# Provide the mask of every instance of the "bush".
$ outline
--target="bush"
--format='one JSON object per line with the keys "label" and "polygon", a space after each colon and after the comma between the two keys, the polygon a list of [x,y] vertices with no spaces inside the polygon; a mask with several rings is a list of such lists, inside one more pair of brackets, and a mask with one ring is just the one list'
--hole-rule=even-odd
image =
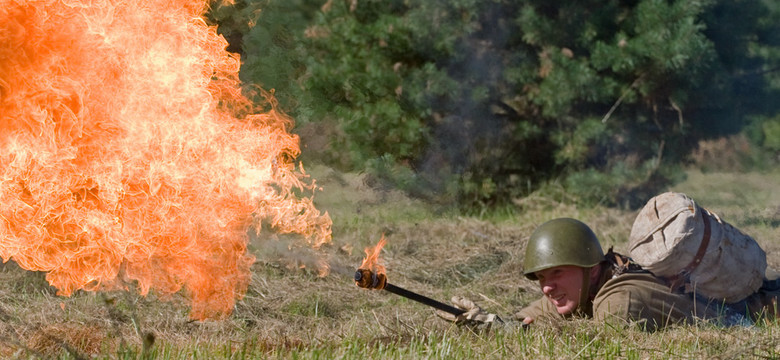
{"label": "bush", "polygon": [[[592,184],[588,202],[600,203],[633,197],[640,188],[658,188],[701,141],[735,134],[744,128],[746,118],[777,115],[779,105],[774,100],[780,84],[772,69],[778,66],[778,6],[758,0],[732,2],[643,0],[627,2],[509,0],[393,0],[329,1],[321,7],[313,1],[280,2],[243,0],[230,16],[215,16],[232,31],[242,33],[244,57],[242,80],[273,87],[299,123],[333,123],[330,143],[319,158],[336,162],[344,170],[370,170],[377,178],[438,201],[454,201],[465,206],[491,206],[529,193],[550,180],[563,179],[574,189],[580,184]],[[761,131],[771,148],[776,137],[774,123],[767,121]],[[252,28],[237,26],[259,13]]]}

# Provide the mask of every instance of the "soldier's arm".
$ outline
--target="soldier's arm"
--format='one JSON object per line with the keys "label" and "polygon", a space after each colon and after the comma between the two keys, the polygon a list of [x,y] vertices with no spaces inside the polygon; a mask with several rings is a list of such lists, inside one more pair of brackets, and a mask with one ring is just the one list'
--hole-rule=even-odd
{"label": "soldier's arm", "polygon": [[542,320],[561,319],[562,317],[544,296],[543,298],[538,299],[516,313],[514,315],[515,320],[520,321],[525,325]]}
{"label": "soldier's arm", "polygon": [[631,306],[632,293],[630,289],[613,289],[613,290],[599,294],[594,301],[593,306],[593,316],[595,320],[601,322],[608,321],[627,322],[632,319]]}

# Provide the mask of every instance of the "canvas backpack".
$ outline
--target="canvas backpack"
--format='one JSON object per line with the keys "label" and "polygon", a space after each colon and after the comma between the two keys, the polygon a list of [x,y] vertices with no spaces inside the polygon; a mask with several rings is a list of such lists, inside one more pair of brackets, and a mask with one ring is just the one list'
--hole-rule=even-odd
{"label": "canvas backpack", "polygon": [[687,292],[693,292],[708,298],[734,303],[744,299],[759,289],[762,285],[767,265],[765,252],[754,239],[724,221],[717,215],[697,205],[690,197],[682,193],[666,192],[651,199],[640,211],[632,227],[629,240],[629,256],[645,269],[657,276],[668,280],[672,288]]}

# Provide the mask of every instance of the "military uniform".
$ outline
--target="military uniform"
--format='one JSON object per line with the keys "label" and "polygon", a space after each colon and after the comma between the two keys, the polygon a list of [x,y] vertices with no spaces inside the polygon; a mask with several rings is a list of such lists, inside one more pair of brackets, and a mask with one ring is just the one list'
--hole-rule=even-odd
{"label": "military uniform", "polygon": [[602,275],[598,283],[593,285],[597,292],[585,304],[581,304],[578,314],[561,316],[547,298],[540,298],[514,315],[520,321],[527,317],[543,322],[575,316],[592,318],[598,321],[608,321],[636,323],[645,330],[656,330],[673,324],[692,323],[701,320],[707,320],[723,326],[748,325],[759,316],[775,314],[772,304],[777,302],[780,291],[780,279],[771,281],[767,280],[761,290],[737,304],[726,304],[698,297],[693,294],[672,290],[668,283],[635,265],[627,257],[609,251],[605,257],[606,261],[602,265]]}
{"label": "military uniform", "polygon": [[[684,288],[672,287],[670,283],[643,269],[626,257],[615,253],[610,249],[605,255],[595,234],[586,224],[572,218],[561,218],[551,220],[539,226],[531,236],[527,245],[524,261],[524,276],[532,281],[540,280],[536,273],[563,266],[572,266],[582,271],[582,284],[578,288],[576,304],[573,308],[568,304],[574,301],[571,291],[578,284],[564,282],[565,294],[563,311],[572,312],[561,316],[554,305],[546,298],[539,299],[515,314],[515,320],[521,321],[531,317],[535,323],[560,320],[572,317],[594,318],[598,321],[634,323],[646,330],[656,330],[673,324],[692,323],[701,320],[711,321],[721,326],[748,325],[764,317],[775,319],[778,315],[778,300],[780,296],[780,279],[767,278],[757,292],[736,304],[725,304],[719,301],[705,299]],[[455,296],[452,303],[465,311],[462,315],[440,314],[445,319],[461,324],[475,324],[485,326],[503,322],[500,318],[483,310],[470,301]],[[593,267],[598,267],[598,273],[591,277]]]}

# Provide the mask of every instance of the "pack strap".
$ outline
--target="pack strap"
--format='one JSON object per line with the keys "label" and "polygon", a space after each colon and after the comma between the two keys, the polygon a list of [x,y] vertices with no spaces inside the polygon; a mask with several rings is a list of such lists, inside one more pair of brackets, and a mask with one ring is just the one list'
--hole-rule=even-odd
{"label": "pack strap", "polygon": [[698,249],[691,262],[676,275],[669,278],[671,289],[680,289],[688,279],[689,275],[699,266],[705,254],[710,241],[711,229],[710,223],[707,215],[708,211],[700,207],[699,208],[704,225],[704,233]]}

